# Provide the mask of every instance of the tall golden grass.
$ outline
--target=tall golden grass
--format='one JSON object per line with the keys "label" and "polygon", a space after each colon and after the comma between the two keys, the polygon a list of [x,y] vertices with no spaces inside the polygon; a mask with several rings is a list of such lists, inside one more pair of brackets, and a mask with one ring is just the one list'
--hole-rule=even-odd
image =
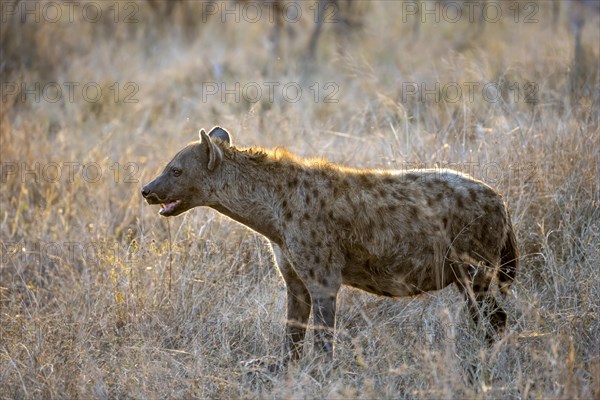
{"label": "tall golden grass", "polygon": [[[326,23],[315,62],[306,61],[306,48],[313,25],[308,2],[303,4],[304,17],[282,36],[282,52],[275,58],[268,39],[271,26],[266,17],[254,22],[244,20],[240,4],[228,3],[240,20],[220,23],[221,13],[206,18],[205,2],[184,2],[168,17],[152,12],[145,2],[79,2],[70,21],[65,7],[56,23],[49,1],[25,3],[41,16],[39,22],[19,9],[13,15],[2,2],[2,71],[0,232],[2,245],[0,280],[0,398],[558,398],[594,398],[600,395],[600,241],[599,16],[588,13],[582,36],[583,54],[573,79],[574,50],[566,3],[555,27],[548,2],[502,2],[504,17],[477,27],[464,19],[456,22],[426,20],[417,31],[400,3],[380,1],[361,3],[362,26],[340,36]],[[509,206],[523,257],[509,304],[509,334],[490,349],[469,325],[461,295],[454,289],[407,299],[388,299],[345,288],[340,294],[335,366],[322,366],[308,343],[306,356],[286,373],[271,375],[248,360],[278,355],[285,324],[285,288],[263,238],[209,209],[197,209],[167,221],[142,201],[139,190],[181,146],[197,138],[197,130],[219,124],[232,131],[235,142],[245,145],[285,146],[299,155],[324,157],[357,167],[393,168],[455,166],[499,188]],[[535,22],[526,23],[508,12],[537,3]],[[291,101],[298,86],[303,91],[297,102]],[[103,10],[103,17],[94,22],[96,8]]]}

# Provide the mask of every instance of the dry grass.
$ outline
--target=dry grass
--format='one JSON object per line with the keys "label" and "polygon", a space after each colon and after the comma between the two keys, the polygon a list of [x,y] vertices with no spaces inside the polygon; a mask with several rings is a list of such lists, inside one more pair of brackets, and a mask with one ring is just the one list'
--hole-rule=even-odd
{"label": "dry grass", "polygon": [[[284,37],[282,57],[274,60],[267,45],[269,23],[192,22],[203,4],[197,1],[175,9],[169,21],[154,16],[143,2],[134,3],[138,22],[127,24],[110,16],[94,24],[81,18],[81,5],[73,23],[19,22],[17,14],[2,23],[2,73],[0,230],[3,254],[0,272],[0,398],[593,398],[600,395],[600,211],[598,17],[590,14],[583,33],[584,58],[573,79],[573,43],[564,9],[558,27],[552,28],[549,6],[541,2],[537,24],[514,23],[509,17],[478,30],[467,23],[424,23],[416,38],[411,23],[402,24],[401,7],[391,9],[391,2],[362,3],[363,29],[347,39],[343,54],[336,49],[334,31],[327,25],[319,49],[319,63],[307,66],[304,54],[311,27],[308,20],[295,24],[296,38]],[[311,352],[286,374],[272,376],[243,362],[278,353],[285,320],[285,289],[262,238],[212,211],[200,208],[168,221],[144,204],[138,191],[176,150],[216,123],[231,129],[238,144],[284,145],[300,155],[318,155],[359,167],[435,166],[453,163],[496,186],[508,201],[522,254],[521,266],[509,306],[510,334],[490,350],[468,325],[461,296],[453,288],[414,299],[384,299],[346,288],[340,292],[336,365],[328,371]],[[260,102],[221,100],[218,95],[201,98],[207,82],[241,83],[299,83],[304,93],[297,103],[288,102],[277,92],[272,102],[264,94]],[[436,84],[475,82],[499,82],[505,93],[504,101],[485,101],[480,90],[455,102],[403,95],[403,84]],[[11,83],[32,88],[35,82],[79,82],[71,102],[66,91],[57,102],[12,90]],[[310,87],[315,81],[324,96],[328,81],[337,84],[336,103],[315,102]],[[82,99],[81,88],[92,81],[103,88],[103,99],[91,102]],[[534,103],[523,98],[526,82],[534,82],[538,89]],[[86,165],[85,175],[68,176],[68,162]],[[474,365],[477,383],[467,383],[465,370]],[[509,89],[516,86],[523,92],[516,102]],[[123,100],[136,87],[135,104]],[[39,162],[39,171],[25,174],[24,167],[33,168]],[[114,82],[121,92],[115,102]],[[63,168],[58,179],[54,162]]]}

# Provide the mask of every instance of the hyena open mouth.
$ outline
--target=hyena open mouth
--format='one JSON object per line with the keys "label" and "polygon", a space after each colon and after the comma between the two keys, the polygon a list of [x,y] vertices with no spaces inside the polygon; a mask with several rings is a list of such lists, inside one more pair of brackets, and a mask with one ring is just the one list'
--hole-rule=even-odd
{"label": "hyena open mouth", "polygon": [[174,213],[181,202],[181,200],[177,200],[173,201],[164,203],[161,203],[161,209],[159,210],[159,214],[164,216],[168,216]]}

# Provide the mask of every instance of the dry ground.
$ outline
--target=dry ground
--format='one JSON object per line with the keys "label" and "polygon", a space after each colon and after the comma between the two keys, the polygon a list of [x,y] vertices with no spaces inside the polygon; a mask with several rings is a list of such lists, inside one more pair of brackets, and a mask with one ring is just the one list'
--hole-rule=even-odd
{"label": "dry ground", "polygon": [[[305,3],[303,19],[293,25],[295,36],[285,34],[280,58],[273,58],[268,39],[270,24],[232,6],[240,22],[219,23],[220,13],[202,22],[202,2],[186,2],[168,17],[153,14],[145,2],[81,2],[69,23],[66,5],[58,23],[48,2],[39,3],[40,22],[11,14],[2,1],[2,71],[0,228],[2,256],[0,274],[0,398],[368,398],[594,398],[600,395],[600,242],[599,21],[592,12],[587,13],[582,39],[582,57],[576,62],[565,2],[557,26],[553,26],[549,3],[540,3],[533,21],[523,21],[534,9],[522,10],[517,22],[505,1],[502,19],[476,26],[462,19],[456,23],[425,21],[417,30],[399,2],[359,2],[362,25],[341,39],[330,24],[325,26],[316,63],[307,62],[306,47],[312,25],[310,4]],[[219,124],[231,130],[238,144],[287,147],[300,155],[321,156],[358,167],[456,166],[499,188],[509,205],[523,258],[509,305],[510,334],[490,350],[468,325],[461,296],[453,288],[412,299],[384,299],[346,288],[340,292],[336,364],[330,371],[316,363],[309,344],[307,356],[286,374],[270,375],[247,360],[277,355],[285,321],[285,289],[262,237],[206,208],[167,220],[142,201],[139,190],[181,146],[197,138],[197,130]],[[220,85],[234,92],[238,82],[240,98],[206,94]],[[469,364],[475,367],[476,383],[469,385],[465,372]],[[93,22],[97,6],[103,7],[103,17]],[[303,90],[298,101],[292,102],[297,86]],[[427,91],[438,86],[441,97]],[[496,82],[483,94],[482,86]]]}

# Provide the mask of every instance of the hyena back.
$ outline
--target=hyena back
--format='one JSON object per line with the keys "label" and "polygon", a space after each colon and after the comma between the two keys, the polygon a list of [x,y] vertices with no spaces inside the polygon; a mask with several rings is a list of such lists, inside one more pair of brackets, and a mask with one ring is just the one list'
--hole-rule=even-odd
{"label": "hyena back", "polygon": [[237,148],[232,145],[229,133],[217,126],[208,135],[201,129],[199,142],[191,143],[179,152],[156,179],[141,190],[149,204],[162,204],[160,215],[175,216],[197,206],[208,206],[264,235],[273,243],[278,266],[287,286],[287,314],[286,358],[299,358],[311,309],[316,329],[315,345],[332,355],[337,293],[343,283],[378,295],[393,297],[410,296],[443,288],[455,283],[465,295],[473,319],[477,322],[481,313],[492,327],[486,333],[489,340],[506,325],[507,316],[489,293],[490,284],[497,279],[502,296],[506,294],[515,277],[518,254],[510,218],[500,195],[484,183],[458,172],[449,170],[414,170],[403,172],[350,169],[318,159],[308,160],[298,158],[281,149]]}

